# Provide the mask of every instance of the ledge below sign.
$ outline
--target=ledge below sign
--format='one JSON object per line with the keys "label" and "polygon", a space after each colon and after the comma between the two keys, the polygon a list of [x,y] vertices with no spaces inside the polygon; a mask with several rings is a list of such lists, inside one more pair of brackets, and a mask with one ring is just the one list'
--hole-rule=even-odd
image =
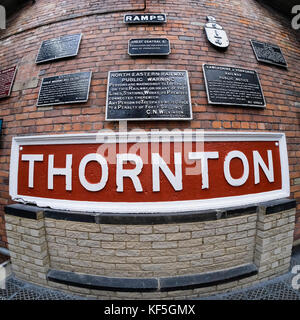
{"label": "ledge below sign", "polygon": [[282,198],[289,196],[289,182],[288,161],[285,135],[280,133],[224,132],[172,132],[150,132],[111,133],[13,137],[10,172],[10,194],[13,200],[25,203],[32,203],[41,207],[90,212],[126,212],[130,213],[159,212],[183,212],[244,205]]}

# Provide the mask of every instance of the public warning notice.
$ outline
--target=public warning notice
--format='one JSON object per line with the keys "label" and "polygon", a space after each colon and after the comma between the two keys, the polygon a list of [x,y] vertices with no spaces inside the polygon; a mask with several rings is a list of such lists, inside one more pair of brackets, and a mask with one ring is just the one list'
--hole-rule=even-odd
{"label": "public warning notice", "polygon": [[192,119],[191,103],[189,82],[187,71],[173,70],[137,70],[135,71],[113,71],[109,72],[106,107],[106,120],[183,120]]}

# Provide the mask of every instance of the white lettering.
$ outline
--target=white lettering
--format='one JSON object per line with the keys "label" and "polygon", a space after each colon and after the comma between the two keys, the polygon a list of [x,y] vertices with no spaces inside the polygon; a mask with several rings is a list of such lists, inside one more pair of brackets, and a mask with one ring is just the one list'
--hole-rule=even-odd
{"label": "white lettering", "polygon": [[219,157],[219,153],[217,152],[189,152],[189,159],[192,160],[201,160],[201,164],[202,182],[202,189],[208,189],[209,187],[208,165],[208,159],[218,159]]}
{"label": "white lettering", "polygon": [[25,154],[23,155],[22,156],[22,161],[29,161],[29,167],[28,182],[28,186],[29,188],[33,188],[34,186],[34,162],[37,161],[43,161],[43,155],[39,154],[36,155],[32,154]]}
{"label": "white lettering", "polygon": [[261,167],[266,176],[269,181],[270,182],[274,182],[274,175],[273,164],[272,151],[270,150],[267,151],[268,155],[268,157],[269,169],[266,165],[263,160],[258,151],[253,151],[254,174],[255,180],[255,184],[261,183],[260,182],[260,175],[259,166]]}
{"label": "white lettering", "polygon": [[159,169],[161,169],[171,184],[175,191],[178,191],[182,190],[182,160],[181,153],[175,151],[174,155],[175,171],[175,175],[173,175],[173,174],[161,156],[157,153],[152,153],[152,173],[153,191],[156,192],[160,191],[160,178]]}
{"label": "white lettering", "polygon": [[[105,186],[107,182],[108,178],[108,167],[107,162],[103,156],[99,154],[95,153],[91,154],[89,154],[84,157],[81,161],[79,167],[79,178],[80,182],[84,188],[90,191],[94,192],[102,190]],[[101,167],[102,172],[101,173],[101,177],[100,182],[96,183],[92,183],[88,182],[85,175],[85,171],[87,164],[92,161],[96,161]]]}
{"label": "white lettering", "polygon": [[[117,154],[117,169],[116,178],[117,188],[117,192],[123,192],[123,178],[125,177],[129,177],[132,181],[137,192],[142,192],[143,190],[139,179],[138,176],[140,174],[143,167],[143,163],[142,159],[138,155],[132,154]],[[125,162],[126,161],[131,161],[135,162],[136,167],[133,169],[123,169],[123,162]]]}
{"label": "white lettering", "polygon": [[[240,186],[244,184],[247,180],[249,175],[249,164],[245,154],[239,151],[235,150],[228,153],[225,159],[224,164],[224,174],[227,181],[230,185],[235,186]],[[232,178],[230,171],[230,163],[232,159],[237,158],[238,158],[242,161],[244,169],[244,171],[242,177],[237,179]]]}
{"label": "white lettering", "polygon": [[66,190],[70,191],[71,189],[72,191],[72,155],[67,153],[66,158],[66,168],[54,168],[54,155],[49,155],[48,160],[48,189],[52,190],[53,188],[53,176],[56,175],[65,175],[66,177],[65,182],[66,180]]}

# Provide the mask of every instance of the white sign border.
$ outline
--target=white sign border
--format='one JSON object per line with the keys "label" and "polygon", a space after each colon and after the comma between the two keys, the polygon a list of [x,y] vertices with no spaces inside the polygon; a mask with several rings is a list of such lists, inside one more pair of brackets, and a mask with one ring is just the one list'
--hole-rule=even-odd
{"label": "white sign border", "polygon": [[[180,132],[158,131],[141,133],[139,132],[109,133],[74,134],[64,135],[50,135],[30,136],[14,137],[12,143],[10,169],[10,174],[9,193],[13,200],[24,203],[35,204],[40,207],[49,207],[53,209],[57,209],[71,211],[99,212],[108,213],[112,212],[123,213],[160,213],[183,212],[196,211],[248,205],[288,197],[290,196],[289,168],[285,133],[261,132],[220,132],[207,131],[202,134],[196,135],[195,132]],[[155,142],[162,141],[215,141],[273,141],[278,143],[281,165],[281,174],[282,184],[281,189],[254,194],[249,194],[240,196],[216,198],[199,200],[152,202],[96,202],[86,201],[64,200],[19,195],[17,191],[18,189],[18,173],[19,151],[20,146],[29,145],[77,144],[101,143],[98,138],[108,137],[107,142],[109,143],[116,142],[120,143],[131,142],[151,141]]]}

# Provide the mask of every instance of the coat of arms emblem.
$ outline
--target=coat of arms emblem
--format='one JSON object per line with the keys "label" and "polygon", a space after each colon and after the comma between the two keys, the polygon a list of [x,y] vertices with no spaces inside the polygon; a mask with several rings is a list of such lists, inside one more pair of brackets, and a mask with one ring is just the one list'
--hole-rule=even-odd
{"label": "coat of arms emblem", "polygon": [[220,25],[216,23],[216,19],[215,18],[211,16],[207,16],[208,21],[205,25],[205,31],[208,39],[211,44],[219,48],[221,48],[226,49],[229,45],[229,41],[226,33],[224,30]]}

